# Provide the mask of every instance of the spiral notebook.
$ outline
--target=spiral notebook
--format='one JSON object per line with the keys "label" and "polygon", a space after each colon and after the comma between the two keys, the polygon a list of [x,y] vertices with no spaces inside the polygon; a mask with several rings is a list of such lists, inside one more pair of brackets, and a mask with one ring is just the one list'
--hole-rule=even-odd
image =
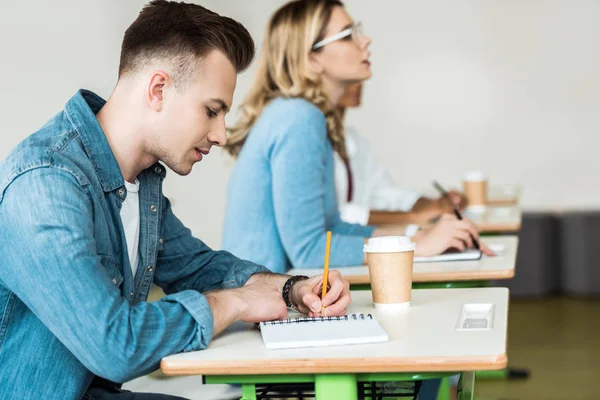
{"label": "spiral notebook", "polygon": [[388,341],[388,336],[375,318],[370,314],[351,314],[346,316],[309,318],[309,317],[286,319],[288,320],[263,322],[258,325],[266,348],[271,349],[280,349],[310,347],[330,346],[354,344],[376,343]]}

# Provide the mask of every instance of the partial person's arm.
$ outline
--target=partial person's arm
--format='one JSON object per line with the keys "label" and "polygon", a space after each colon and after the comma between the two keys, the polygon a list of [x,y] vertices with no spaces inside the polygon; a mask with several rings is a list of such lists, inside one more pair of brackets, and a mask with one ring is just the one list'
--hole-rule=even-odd
{"label": "partial person's arm", "polygon": [[452,213],[455,206],[459,209],[463,208],[466,204],[464,196],[458,192],[452,190],[448,192],[448,196],[443,196],[434,199],[432,198],[421,197],[414,205],[412,211],[420,217],[420,220],[429,221],[440,216],[444,213]]}
{"label": "partial person's arm", "polygon": [[390,211],[370,210],[369,219],[368,221],[369,225],[373,225],[377,226],[384,225],[398,225],[419,224],[428,220],[422,217],[416,212]]}
{"label": "partial person's arm", "polygon": [[445,213],[451,213],[453,209],[453,204],[460,208],[464,203],[460,194],[454,191],[450,191],[450,198],[442,197],[434,199],[420,196],[410,211],[397,211],[371,210],[369,217],[369,224],[374,225],[405,224],[421,224],[426,223],[440,216]]}

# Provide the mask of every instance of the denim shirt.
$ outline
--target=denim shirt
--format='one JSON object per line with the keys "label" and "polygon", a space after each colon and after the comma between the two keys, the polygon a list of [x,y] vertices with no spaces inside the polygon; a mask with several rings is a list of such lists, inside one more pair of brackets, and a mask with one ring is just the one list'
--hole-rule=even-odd
{"label": "denim shirt", "polygon": [[333,266],[363,265],[363,240],[373,234],[374,227],[341,222],[335,190],[333,149],[327,135],[326,121],[323,113],[314,105],[306,100],[298,98],[276,98],[267,105],[252,128],[238,157],[228,184],[228,193],[223,238],[223,248],[239,256],[264,265],[275,272],[284,272],[291,268],[322,268],[326,244],[326,231],[332,231],[331,256],[330,261]]}
{"label": "denim shirt", "polygon": [[[215,289],[241,287],[253,273],[267,271],[264,267],[239,259],[224,251],[214,251],[192,235],[173,213],[168,199],[161,195],[165,169],[159,162],[140,173],[140,221],[139,262],[135,279],[132,274],[119,211],[126,195],[123,178],[107,140],[95,116],[105,102],[93,93],[81,89],[67,104],[65,108],[38,131],[19,144],[0,165],[0,399],[81,399],[94,375],[116,382],[124,382],[157,369],[162,357],[178,352],[204,349],[213,337],[213,315],[203,292]],[[156,302],[145,302],[152,283],[162,287],[167,296]]]}

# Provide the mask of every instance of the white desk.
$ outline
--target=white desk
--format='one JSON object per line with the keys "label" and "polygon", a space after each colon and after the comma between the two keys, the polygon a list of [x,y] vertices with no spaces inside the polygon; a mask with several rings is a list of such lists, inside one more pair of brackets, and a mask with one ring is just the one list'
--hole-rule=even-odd
{"label": "white desk", "polygon": [[[491,245],[502,245],[505,249],[494,257],[482,256],[481,260],[467,261],[439,262],[425,263],[415,263],[413,267],[413,282],[419,283],[424,282],[449,282],[498,279],[508,279],[514,277],[517,251],[518,247],[518,236],[498,236],[483,239],[484,243]],[[356,266],[354,267],[330,267],[339,271],[350,284],[370,284],[368,266]],[[288,273],[292,275],[305,275],[310,276],[322,274],[322,269],[316,268],[314,269],[291,269]]]}
{"label": "white desk", "polygon": [[[400,380],[397,376],[406,371],[412,376],[419,372],[464,371],[463,380],[470,382],[459,398],[472,399],[473,387],[473,371],[502,369],[507,365],[506,344],[509,293],[507,288],[478,288],[474,289],[449,289],[413,290],[410,308],[399,314],[385,314],[374,309],[370,291],[352,291],[353,302],[348,309],[348,313],[372,313],[389,335],[389,341],[385,343],[278,350],[268,350],[264,347],[260,333],[252,324],[236,323],[215,339],[206,350],[177,354],[163,358],[161,368],[166,375],[179,375],[202,374],[215,383],[241,383],[243,392],[252,398],[255,383],[267,383],[277,379],[281,382],[314,382],[316,400],[328,400],[334,398],[357,400],[357,382]],[[492,330],[459,331],[456,327],[464,304],[491,303],[495,308]]]}
{"label": "white desk", "polygon": [[474,211],[468,208],[463,213],[464,216],[472,220],[474,224],[478,227],[481,233],[502,232],[518,232],[521,226],[522,214],[520,207],[516,206],[488,206],[482,211]]}
{"label": "white desk", "polygon": [[[217,375],[356,373],[435,371],[469,371],[499,369],[506,367],[506,347],[508,300],[508,288],[477,288],[473,289],[451,289],[413,290],[410,309],[398,314],[385,314],[374,309],[370,291],[352,291],[353,302],[348,309],[348,313],[372,313],[390,336],[389,342],[376,344],[277,350],[267,350],[263,344],[260,333],[252,324],[235,323],[212,342],[206,350],[177,354],[163,358],[160,369],[168,375],[194,374]],[[471,303],[491,303],[495,305],[493,329],[478,331],[460,331],[455,329],[463,305]]]}

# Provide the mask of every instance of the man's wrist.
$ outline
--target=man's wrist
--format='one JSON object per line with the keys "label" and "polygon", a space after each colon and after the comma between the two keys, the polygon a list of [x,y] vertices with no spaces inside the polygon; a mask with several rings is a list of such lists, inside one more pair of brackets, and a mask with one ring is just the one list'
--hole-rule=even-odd
{"label": "man's wrist", "polygon": [[298,300],[298,295],[297,291],[299,286],[298,282],[309,279],[307,276],[301,275],[295,276],[290,276],[284,284],[282,291],[282,297],[287,306],[293,309],[298,310],[299,301]]}
{"label": "man's wrist", "polygon": [[216,314],[223,316],[225,321],[233,322],[241,319],[245,312],[247,304],[238,297],[236,289],[227,289],[225,290],[219,290],[206,293],[205,297],[211,309],[213,316]]}
{"label": "man's wrist", "polygon": [[274,284],[278,287],[279,291],[281,292],[286,281],[291,275],[285,275],[276,273],[266,272],[260,272],[250,276],[250,277],[244,286],[251,284],[260,280],[265,280]]}

